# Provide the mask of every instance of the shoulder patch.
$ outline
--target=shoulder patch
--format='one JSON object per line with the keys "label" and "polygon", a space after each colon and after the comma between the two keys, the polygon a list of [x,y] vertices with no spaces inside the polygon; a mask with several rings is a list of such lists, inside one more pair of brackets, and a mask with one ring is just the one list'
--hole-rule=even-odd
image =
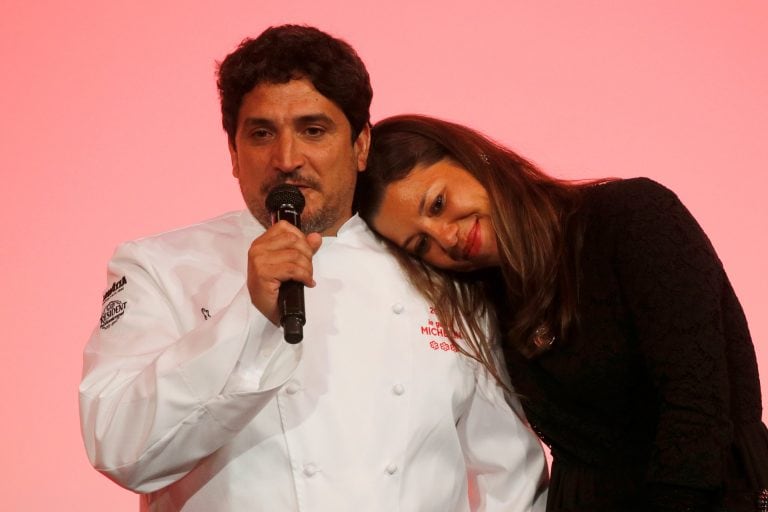
{"label": "shoulder patch", "polygon": [[100,318],[100,328],[104,330],[109,328],[117,322],[122,317],[125,312],[127,301],[114,300],[105,305]]}
{"label": "shoulder patch", "polygon": [[127,283],[127,280],[125,276],[122,276],[119,280],[114,282],[107,291],[103,294],[103,303],[107,301],[107,299],[120,292],[124,288]]}

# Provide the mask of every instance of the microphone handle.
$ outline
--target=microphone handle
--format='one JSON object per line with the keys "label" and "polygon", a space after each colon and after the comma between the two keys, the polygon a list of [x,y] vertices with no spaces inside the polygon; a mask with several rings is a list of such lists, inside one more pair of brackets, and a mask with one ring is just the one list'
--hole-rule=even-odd
{"label": "microphone handle", "polygon": [[278,295],[278,299],[281,315],[280,321],[284,331],[284,338],[286,342],[293,344],[301,342],[303,338],[303,326],[305,322],[304,293],[304,285],[296,281],[286,281],[281,284]]}
{"label": "microphone handle", "polygon": [[[284,331],[284,338],[286,342],[293,344],[301,342],[303,338],[303,325],[305,324],[304,287],[303,283],[291,280],[282,283],[279,289],[278,298],[278,304],[281,316],[280,321]],[[287,206],[278,208],[274,213],[273,224],[284,219],[301,230],[300,215],[296,209]]]}

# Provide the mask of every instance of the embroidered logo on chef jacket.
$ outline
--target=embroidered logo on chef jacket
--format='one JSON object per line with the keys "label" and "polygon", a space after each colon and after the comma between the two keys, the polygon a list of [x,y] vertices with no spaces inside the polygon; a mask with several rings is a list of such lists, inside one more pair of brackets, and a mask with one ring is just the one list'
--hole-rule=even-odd
{"label": "embroidered logo on chef jacket", "polygon": [[[432,350],[458,352],[458,348],[449,340],[449,333],[439,321],[438,321],[431,318],[427,320],[427,324],[420,327],[421,334],[429,338],[430,338],[429,345]],[[461,334],[458,332],[452,332],[453,340],[457,340],[461,339]],[[438,337],[443,339],[442,341],[438,341],[433,338]],[[430,313],[434,315],[434,310],[430,307]]]}
{"label": "embroidered logo on chef jacket", "polygon": [[112,300],[103,309],[100,319],[100,329],[108,329],[118,321],[122,317],[125,312],[127,301]]}
{"label": "embroidered logo on chef jacket", "polygon": [[113,283],[108,290],[104,293],[103,298],[103,303],[105,302],[114,295],[122,291],[126,284],[127,284],[127,280],[125,276],[122,276],[119,280]]}
{"label": "embroidered logo on chef jacket", "polygon": [[450,351],[455,352],[459,351],[457,347],[452,343],[444,341],[439,343],[432,339],[429,343],[430,348],[434,350]]}

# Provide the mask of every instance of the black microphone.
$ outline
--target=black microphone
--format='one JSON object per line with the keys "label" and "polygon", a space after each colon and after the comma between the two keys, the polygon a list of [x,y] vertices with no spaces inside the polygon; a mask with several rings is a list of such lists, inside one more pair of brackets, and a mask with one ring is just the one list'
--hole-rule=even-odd
{"label": "black microphone", "polygon": [[[293,344],[299,343],[303,338],[303,325],[305,324],[304,285],[300,282],[291,280],[283,282],[280,286],[278,297],[278,303],[280,311],[280,322],[284,330],[284,338],[286,342]],[[273,225],[279,221],[284,220],[301,229],[300,215],[305,205],[305,200],[299,189],[295,186],[287,184],[282,184],[273,188],[269,193],[266,199],[266,208],[270,212]]]}

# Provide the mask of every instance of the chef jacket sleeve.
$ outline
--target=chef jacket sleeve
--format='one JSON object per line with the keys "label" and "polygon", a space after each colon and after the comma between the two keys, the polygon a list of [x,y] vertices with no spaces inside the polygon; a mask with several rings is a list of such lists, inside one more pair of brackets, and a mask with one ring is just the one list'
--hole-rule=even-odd
{"label": "chef jacket sleeve", "polygon": [[264,406],[295,369],[301,356],[301,347],[282,342],[282,332],[254,308],[245,285],[235,294],[230,303],[206,321],[185,332],[167,280],[152,265],[139,244],[127,243],[118,248],[108,267],[109,283],[118,283],[125,277],[123,285],[105,300],[105,311],[85,350],[83,376],[79,390],[81,426],[87,454],[94,467],[119,484],[138,492],[150,492],[169,485],[189,472],[197,463],[233,438]]}
{"label": "chef jacket sleeve", "polygon": [[475,393],[467,410],[457,424],[467,462],[472,510],[487,512],[544,512],[546,503],[548,478],[543,450],[536,436],[530,429],[525,419],[518,398],[508,395],[498,383],[481,367],[478,374]]}

